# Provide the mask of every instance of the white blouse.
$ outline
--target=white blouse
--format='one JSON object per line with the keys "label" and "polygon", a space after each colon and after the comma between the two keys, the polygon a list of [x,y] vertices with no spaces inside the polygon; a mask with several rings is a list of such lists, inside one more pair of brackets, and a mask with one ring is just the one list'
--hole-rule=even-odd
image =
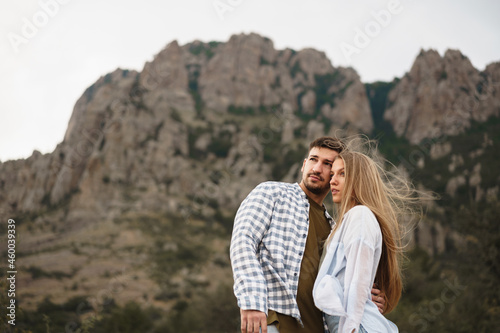
{"label": "white blouse", "polygon": [[382,235],[379,224],[375,216],[368,207],[359,205],[352,208],[344,216],[344,220],[325,250],[324,259],[320,267],[313,291],[313,295],[316,306],[327,314],[340,317],[339,332],[358,332],[360,324],[369,332],[398,332],[397,326],[382,315],[375,304],[371,299],[371,292],[382,250]]}

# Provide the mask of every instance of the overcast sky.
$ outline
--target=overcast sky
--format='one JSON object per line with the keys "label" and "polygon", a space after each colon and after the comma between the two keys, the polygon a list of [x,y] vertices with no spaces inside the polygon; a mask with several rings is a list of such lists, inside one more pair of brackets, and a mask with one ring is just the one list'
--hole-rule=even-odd
{"label": "overcast sky", "polygon": [[145,62],[150,60],[171,41],[176,40],[182,45],[197,39],[203,41],[227,41],[232,34],[255,32],[272,40],[276,49],[292,48],[296,50],[309,47],[325,52],[334,66],[351,66],[359,73],[363,82],[388,81],[401,76],[409,70],[420,49],[436,49],[442,56],[448,48],[458,49],[469,58],[476,69],[483,70],[487,64],[500,60],[500,0],[361,0],[355,1],[321,0],[107,0],[32,0],[14,1],[0,0],[0,161],[29,157],[35,149],[45,153],[51,152],[63,137],[75,103],[87,87],[91,85],[101,76],[118,68],[142,70]]}

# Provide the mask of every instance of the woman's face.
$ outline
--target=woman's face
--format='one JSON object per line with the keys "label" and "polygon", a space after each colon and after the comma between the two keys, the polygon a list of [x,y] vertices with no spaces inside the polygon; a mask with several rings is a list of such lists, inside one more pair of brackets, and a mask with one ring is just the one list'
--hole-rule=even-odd
{"label": "woman's face", "polygon": [[344,188],[345,178],[344,167],[344,163],[341,158],[337,158],[334,162],[332,166],[331,174],[330,187],[334,203],[340,203],[342,198],[342,193]]}

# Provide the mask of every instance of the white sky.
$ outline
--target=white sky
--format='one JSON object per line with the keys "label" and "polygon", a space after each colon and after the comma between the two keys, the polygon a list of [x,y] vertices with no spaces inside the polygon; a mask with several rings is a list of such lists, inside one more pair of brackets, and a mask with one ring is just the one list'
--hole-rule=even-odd
{"label": "white sky", "polygon": [[[0,0],[0,161],[29,157],[34,149],[48,154],[62,140],[75,103],[85,90],[101,76],[118,68],[141,70],[145,62],[153,59],[170,41],[177,40],[182,45],[197,40],[226,42],[232,34],[256,32],[273,40],[276,49],[289,47],[298,50],[309,46],[326,53],[334,66],[353,66],[364,82],[389,81],[408,72],[420,49],[435,49],[443,55],[446,49],[458,49],[469,58],[477,69],[483,70],[488,63],[500,61],[500,0],[357,0],[358,1],[310,0],[23,0],[23,1]],[[381,14],[379,19],[386,19],[378,25],[379,30],[370,30],[372,36],[367,46],[362,45],[348,60],[340,48],[342,43],[356,46],[354,42],[358,30],[377,29],[374,14],[395,6],[389,18]],[[220,13],[214,7],[214,3],[231,9]],[[28,26],[35,24],[35,31]]]}

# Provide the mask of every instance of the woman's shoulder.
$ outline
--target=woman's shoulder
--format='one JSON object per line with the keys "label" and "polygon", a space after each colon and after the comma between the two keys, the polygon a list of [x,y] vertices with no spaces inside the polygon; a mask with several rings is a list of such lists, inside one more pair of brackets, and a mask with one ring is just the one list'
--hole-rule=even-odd
{"label": "woman's shoulder", "polygon": [[346,226],[351,237],[356,237],[355,235],[359,235],[357,237],[371,237],[380,233],[380,227],[378,222],[374,214],[367,206],[361,205],[357,205],[349,210],[345,216]]}
{"label": "woman's shoulder", "polygon": [[375,216],[371,210],[366,206],[362,205],[356,205],[347,212],[346,217],[351,218],[362,218],[377,222],[377,220]]}

